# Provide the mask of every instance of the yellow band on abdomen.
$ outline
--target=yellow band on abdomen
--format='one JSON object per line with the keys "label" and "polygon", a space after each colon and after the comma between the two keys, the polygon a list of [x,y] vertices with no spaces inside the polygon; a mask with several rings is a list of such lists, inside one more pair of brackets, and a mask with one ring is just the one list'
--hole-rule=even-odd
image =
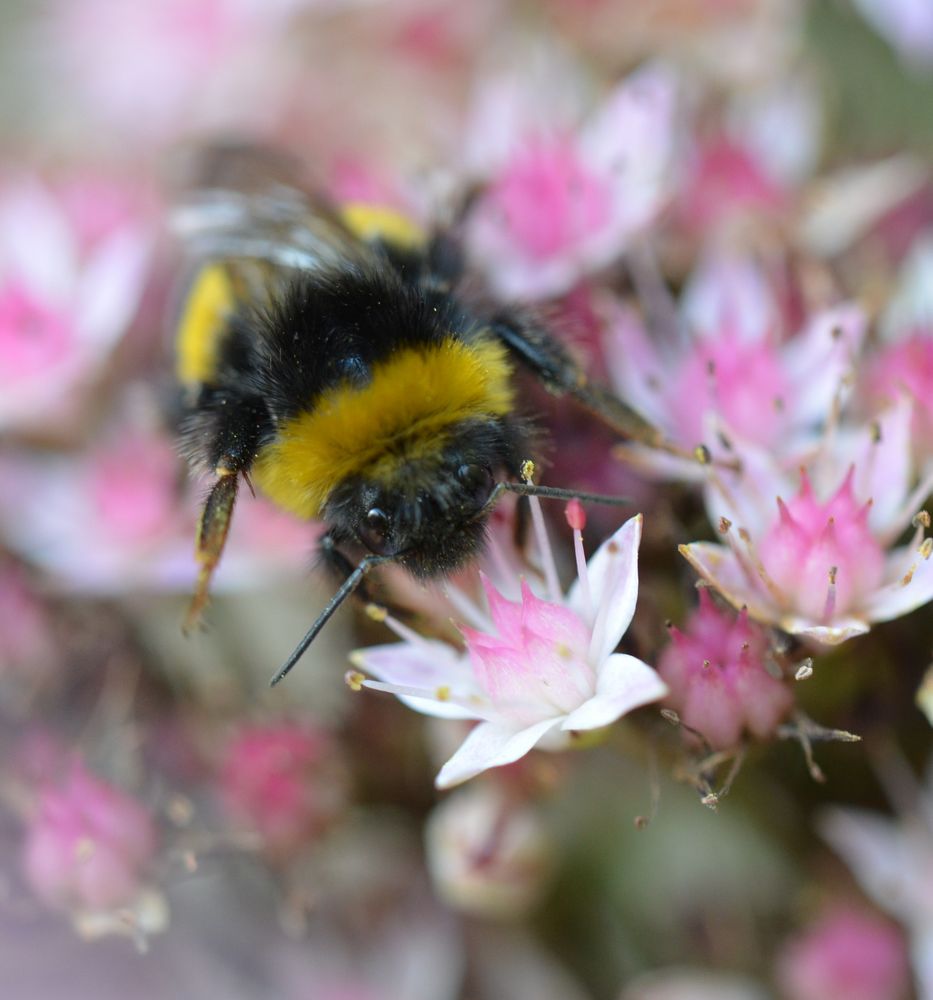
{"label": "yellow band on abdomen", "polygon": [[325,392],[312,409],[283,423],[274,440],[261,451],[252,469],[254,482],[279,506],[304,518],[319,517],[332,489],[354,475],[390,482],[393,471],[406,462],[430,459],[440,451],[452,426],[466,420],[503,416],[512,410],[511,368],[505,348],[493,339],[470,344],[452,338],[427,348],[405,348],[374,368],[371,381],[362,388],[345,384]]}

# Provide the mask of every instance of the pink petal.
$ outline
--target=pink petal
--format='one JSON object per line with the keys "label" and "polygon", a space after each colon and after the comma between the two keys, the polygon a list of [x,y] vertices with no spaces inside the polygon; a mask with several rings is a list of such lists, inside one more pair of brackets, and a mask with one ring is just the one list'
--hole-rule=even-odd
{"label": "pink petal", "polygon": [[562,716],[540,721],[524,729],[518,730],[500,722],[482,722],[474,728],[460,747],[441,769],[435,783],[438,788],[445,789],[468,780],[487,769],[511,763],[528,753],[546,733],[561,722]]}
{"label": "pink petal", "polygon": [[561,724],[562,730],[586,730],[600,728],[610,724],[631,710],[662,698],[668,693],[667,687],[656,672],[641,660],[627,654],[612,654],[603,664],[598,673],[596,694],[568,715]]}

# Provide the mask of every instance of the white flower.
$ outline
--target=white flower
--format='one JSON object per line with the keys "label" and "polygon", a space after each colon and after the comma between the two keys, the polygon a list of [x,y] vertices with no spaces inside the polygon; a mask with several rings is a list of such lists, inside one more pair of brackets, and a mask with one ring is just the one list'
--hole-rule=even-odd
{"label": "white flower", "polygon": [[464,653],[436,640],[425,639],[390,621],[404,642],[355,651],[353,664],[379,680],[354,679],[364,686],[393,693],[417,711],[438,717],[481,720],[437,776],[437,787],[446,788],[469,779],[484,770],[516,761],[547,736],[560,747],[554,736],[607,726],[628,711],[664,697],[668,690],[653,669],[632,655],[614,652],[634,613],[638,587],[637,558],[642,522],[641,515],[631,518],[598,550],[588,564],[583,560],[579,531],[575,531],[581,575],[565,598],[554,585],[556,574],[551,574],[550,601],[537,597],[523,579],[518,603],[507,600],[484,576],[489,612],[483,628],[462,628],[467,648]]}

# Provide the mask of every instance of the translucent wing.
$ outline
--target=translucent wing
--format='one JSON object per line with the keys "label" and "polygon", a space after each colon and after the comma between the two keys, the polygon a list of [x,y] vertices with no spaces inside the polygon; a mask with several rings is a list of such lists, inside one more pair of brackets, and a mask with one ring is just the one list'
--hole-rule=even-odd
{"label": "translucent wing", "polygon": [[182,161],[175,171],[180,175],[179,192],[170,225],[194,268],[208,261],[223,261],[243,271],[246,279],[252,283],[256,269],[267,279],[277,271],[330,269],[367,260],[372,251],[347,230],[330,205],[306,191],[298,165],[288,158],[255,146],[223,145],[201,150]]}

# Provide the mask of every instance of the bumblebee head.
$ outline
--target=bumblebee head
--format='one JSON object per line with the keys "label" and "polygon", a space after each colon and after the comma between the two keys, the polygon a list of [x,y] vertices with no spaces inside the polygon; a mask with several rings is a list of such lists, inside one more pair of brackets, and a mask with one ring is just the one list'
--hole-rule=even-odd
{"label": "bumblebee head", "polygon": [[483,542],[490,500],[496,485],[496,474],[509,469],[512,459],[495,435],[479,435],[475,427],[468,437],[449,442],[445,447],[429,450],[427,454],[410,456],[372,478],[354,478],[335,489],[324,511],[336,538],[356,542],[373,554],[391,556],[418,578],[442,575],[458,569],[478,554]]}

